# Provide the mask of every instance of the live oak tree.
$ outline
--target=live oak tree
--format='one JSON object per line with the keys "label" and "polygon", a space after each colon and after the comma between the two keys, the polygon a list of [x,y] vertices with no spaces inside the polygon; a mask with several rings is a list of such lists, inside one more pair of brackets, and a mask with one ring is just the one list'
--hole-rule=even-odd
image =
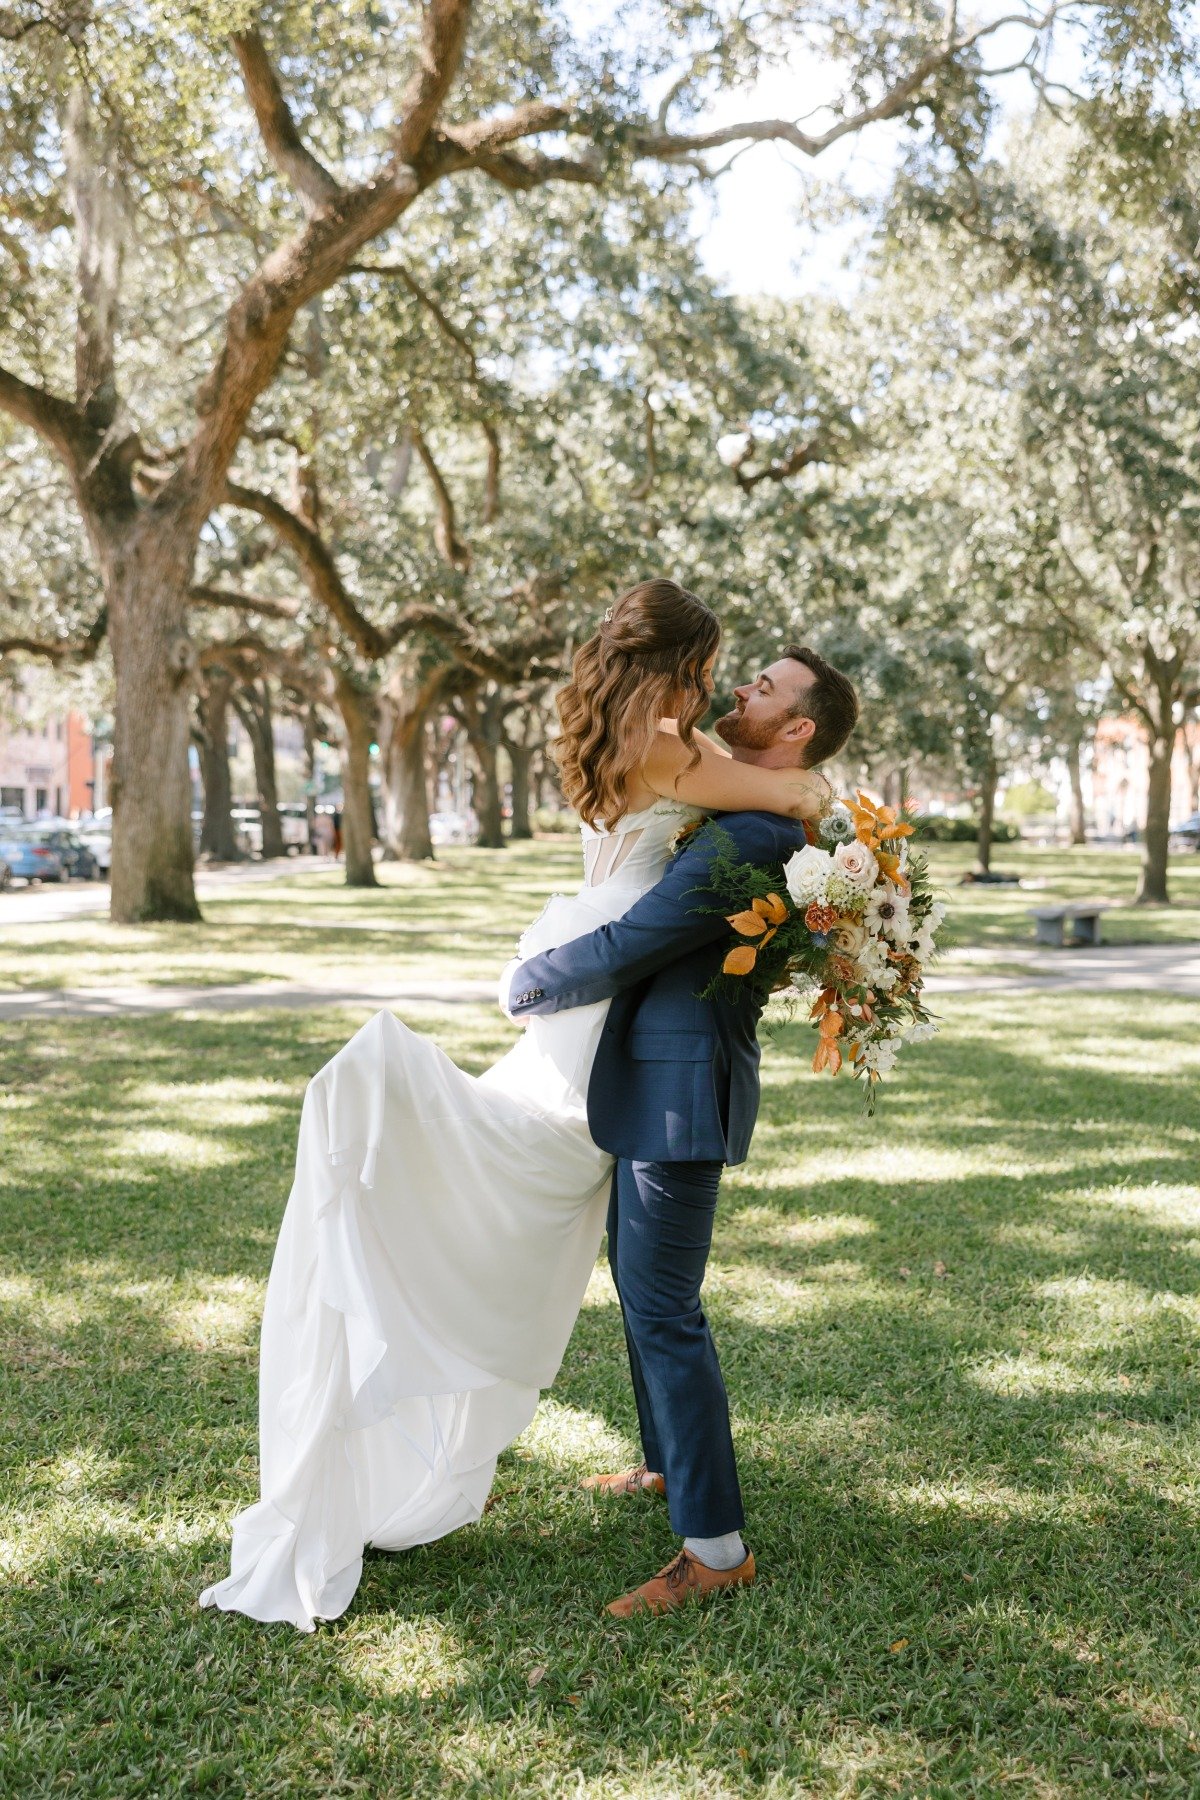
{"label": "live oak tree", "polygon": [[1140,720],[1149,746],[1145,854],[1137,893],[1141,902],[1166,902],[1172,753],[1180,725],[1200,688],[1200,471],[1195,454],[1200,385],[1192,338],[1196,323],[1178,288],[1173,221],[1134,223],[1103,203],[1103,189],[1080,167],[1078,126],[1049,117],[1014,137],[1005,158],[911,191],[897,214],[911,278],[913,258],[923,259],[925,291],[935,293],[947,360],[928,388],[924,414],[935,446],[969,422],[970,442],[955,460],[956,478],[992,552],[999,545],[1011,567],[1005,621],[1013,644],[1024,640],[1048,663],[1074,658],[1115,705]]}
{"label": "live oak tree", "polygon": [[[339,9],[336,33],[321,31],[322,8],[297,2],[264,17],[245,0],[213,0],[202,15],[156,4],[134,10],[77,0],[55,9],[20,0],[0,14],[8,51],[4,132],[3,337],[0,407],[58,458],[83,525],[105,603],[115,678],[113,918],[195,917],[186,754],[197,651],[187,621],[197,548],[258,405],[279,375],[304,309],[346,276],[372,243],[394,251],[419,200],[466,176],[524,192],[562,181],[618,192],[638,163],[692,172],[708,153],[770,139],[808,156],[882,118],[945,118],[971,103],[985,29],[960,29],[956,9],[841,7],[795,22],[769,8],[755,25],[691,6],[660,5],[627,53],[612,44],[575,46],[562,13],[515,4],[476,12],[469,0]],[[834,50],[850,79],[827,127],[809,132],[790,120],[747,121],[707,131],[695,118],[705,99],[800,45]],[[646,82],[672,64],[678,75],[656,117],[644,105]],[[74,311],[73,344],[59,321]]]}

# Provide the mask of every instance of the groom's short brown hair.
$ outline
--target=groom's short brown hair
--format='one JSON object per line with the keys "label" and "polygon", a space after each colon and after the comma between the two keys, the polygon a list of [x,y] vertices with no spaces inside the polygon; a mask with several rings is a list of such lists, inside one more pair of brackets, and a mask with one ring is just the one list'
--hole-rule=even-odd
{"label": "groom's short brown hair", "polygon": [[860,709],[857,693],[850,679],[810,647],[789,644],[782,654],[808,667],[815,677],[794,705],[791,716],[812,718],[815,728],[806,745],[805,766],[814,767],[835,755],[843,748],[858,721]]}

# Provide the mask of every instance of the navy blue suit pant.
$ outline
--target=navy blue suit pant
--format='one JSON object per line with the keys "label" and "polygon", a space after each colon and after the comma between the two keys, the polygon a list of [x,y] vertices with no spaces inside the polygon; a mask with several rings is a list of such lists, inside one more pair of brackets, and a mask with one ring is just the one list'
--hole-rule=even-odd
{"label": "navy blue suit pant", "polygon": [[622,1311],[645,1460],[649,1469],[664,1475],[672,1528],[680,1536],[717,1537],[741,1529],[744,1519],[730,1427],[727,1397],[711,1332],[701,1306],[700,1293],[711,1243],[723,1162],[650,1162],[621,1158],[616,1162],[608,1220],[608,1253]]}

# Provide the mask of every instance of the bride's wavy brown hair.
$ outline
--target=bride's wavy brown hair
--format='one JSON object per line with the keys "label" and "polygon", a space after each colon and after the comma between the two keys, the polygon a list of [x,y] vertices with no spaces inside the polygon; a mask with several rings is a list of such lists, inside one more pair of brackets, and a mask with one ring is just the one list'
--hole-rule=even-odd
{"label": "bride's wavy brown hair", "polygon": [[651,748],[660,718],[675,715],[680,740],[693,751],[693,767],[700,754],[693,741],[694,730],[710,703],[704,667],[720,645],[720,625],[714,613],[695,595],[666,578],[638,583],[619,597],[596,633],[576,652],[571,679],[556,695],[561,731],[555,749],[565,796],[586,823],[612,827],[628,810],[625,796],[630,777],[639,769]]}

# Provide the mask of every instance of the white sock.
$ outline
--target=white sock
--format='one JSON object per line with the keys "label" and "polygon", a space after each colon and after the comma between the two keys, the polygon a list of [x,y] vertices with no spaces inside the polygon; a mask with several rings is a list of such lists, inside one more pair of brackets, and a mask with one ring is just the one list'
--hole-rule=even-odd
{"label": "white sock", "polygon": [[736,1531],[716,1537],[685,1537],[684,1550],[707,1568],[718,1571],[727,1571],[737,1567],[746,1560],[747,1552],[740,1533]]}

